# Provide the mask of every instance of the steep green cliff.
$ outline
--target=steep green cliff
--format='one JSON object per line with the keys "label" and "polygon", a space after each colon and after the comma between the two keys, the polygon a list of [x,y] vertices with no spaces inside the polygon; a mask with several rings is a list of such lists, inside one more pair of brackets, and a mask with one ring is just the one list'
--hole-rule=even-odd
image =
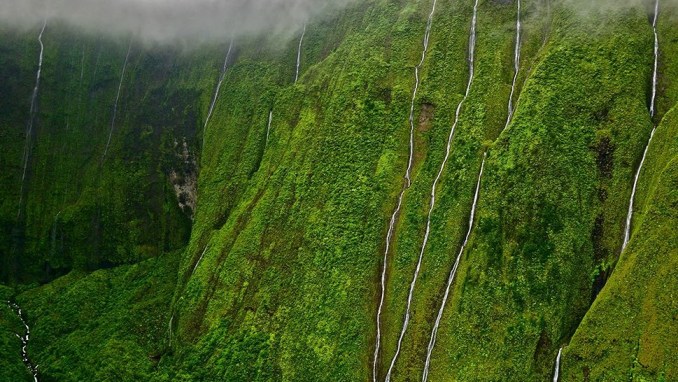
{"label": "steep green cliff", "polygon": [[[2,185],[2,279],[22,282],[47,281],[72,269],[94,269],[138,261],[184,246],[190,233],[190,220],[179,209],[169,178],[171,171],[183,173],[181,155],[184,141],[191,143],[190,150],[196,151],[194,140],[198,115],[195,100],[201,89],[193,84],[186,64],[170,52],[146,50],[132,44],[126,72],[121,82],[122,68],[128,45],[102,41],[98,38],[80,36],[59,25],[48,24],[44,34],[44,60],[32,133],[28,138],[29,155],[25,181],[22,183],[24,145],[39,49],[38,39],[5,30],[0,61],[0,75],[3,79],[0,124],[2,128]],[[119,84],[121,90],[114,124],[113,112]],[[106,151],[109,133],[112,139]]]}
{"label": "steep green cliff", "polygon": [[[3,299],[14,299],[23,307],[32,329],[29,354],[44,381],[114,380],[191,381],[372,381],[382,266],[388,227],[408,168],[411,99],[427,21],[434,1],[368,0],[309,24],[301,46],[300,78],[294,83],[299,35],[290,39],[255,37],[235,39],[212,116],[206,121],[229,42],[188,49],[144,45],[131,37],[119,40],[83,34],[49,22],[43,37],[45,57],[25,190],[21,198],[21,157],[37,61],[37,32],[2,31],[0,46],[0,183],[0,261]],[[451,141],[450,155],[438,184],[429,235],[412,295],[411,316],[399,347],[411,285],[426,233],[433,182],[441,167],[458,103],[463,99],[470,73],[469,46],[474,0],[436,1],[428,49],[420,70],[413,114],[414,137],[411,185],[405,191],[388,258],[376,379],[421,380],[433,328],[453,265],[467,234],[472,229],[453,282],[430,359],[431,381],[551,381],[557,352],[562,346],[561,381],[678,380],[675,355],[678,309],[676,185],[678,138],[678,10],[662,6],[658,26],[660,45],[657,115],[649,116],[653,69],[652,3],[598,8],[583,0],[521,2],[521,52],[514,99],[515,113],[506,127],[514,67],[517,2],[488,0],[478,1],[472,82]],[[17,321],[4,306],[0,311],[0,380],[31,380],[20,360]],[[634,177],[654,124],[658,127],[640,177],[630,245],[620,254]],[[468,225],[484,152],[486,156],[473,228]]]}

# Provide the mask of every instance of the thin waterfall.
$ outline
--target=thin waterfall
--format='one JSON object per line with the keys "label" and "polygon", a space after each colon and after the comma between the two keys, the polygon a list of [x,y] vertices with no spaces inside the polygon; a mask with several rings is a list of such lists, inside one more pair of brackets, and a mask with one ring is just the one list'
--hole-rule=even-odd
{"label": "thin waterfall", "polygon": [[42,39],[47,23],[47,19],[45,19],[41,30],[38,37],[40,48],[38,67],[36,78],[36,82],[33,91],[31,101],[28,121],[26,131],[26,138],[22,162],[23,162],[23,168],[20,186],[20,197],[17,218],[21,216],[23,201],[23,196],[28,164],[31,154],[31,148],[32,144],[31,140],[37,105],[37,101],[39,90],[44,54],[44,45]]}
{"label": "thin waterfall", "polygon": [[414,67],[415,85],[412,94],[409,117],[410,132],[409,139],[409,153],[408,164],[404,178],[405,181],[399,195],[397,204],[391,216],[387,233],[383,258],[381,277],[381,294],[376,317],[377,327],[377,331],[373,363],[373,382],[377,381],[377,367],[381,343],[381,318],[385,297],[386,275],[389,254],[395,230],[396,221],[401,209],[405,192],[411,185],[411,174],[414,158],[414,115],[415,103],[420,83],[420,78],[419,73],[425,61],[428,50],[433,18],[436,8],[437,0],[433,0],[432,7],[428,17],[423,40],[423,46],[421,58],[417,65]]}
{"label": "thin waterfall", "polygon": [[22,310],[16,303],[11,303],[10,301],[6,301],[8,306],[15,314],[19,319],[23,325],[25,329],[25,333],[23,335],[17,334],[16,335],[20,340],[22,345],[21,349],[21,353],[22,359],[27,368],[33,377],[34,382],[38,382],[38,365],[34,365],[28,356],[28,346],[30,334],[30,328],[24,318]]}
{"label": "thin waterfall", "polygon": [[231,38],[227,52],[225,58],[223,66],[222,71],[219,78],[216,89],[211,102],[205,122],[203,130],[203,147],[204,149],[207,127],[212,115],[217,101],[219,96],[220,89],[223,83],[228,67],[228,65],[234,42],[233,38]]}
{"label": "thin waterfall", "polygon": [[480,172],[478,177],[470,216],[468,228],[464,241],[459,251],[454,264],[447,281],[446,288],[441,305],[436,318],[427,349],[427,353],[425,365],[421,381],[426,382],[428,377],[432,352],[435,346],[438,331],[446,303],[448,299],[452,284],[455,278],[460,261],[472,232],[479,198],[479,194],[487,155],[487,151],[483,155]]}
{"label": "thin waterfall", "polygon": [[429,237],[431,226],[431,218],[435,206],[437,185],[441,178],[450,155],[451,145],[457,125],[458,126],[461,109],[470,92],[474,78],[475,60],[476,31],[477,21],[478,0],[476,0],[474,4],[470,35],[469,40],[469,76],[464,96],[458,105],[455,114],[455,120],[449,134],[447,143],[445,156],[432,186],[430,206],[428,212],[426,229],[417,264],[415,270],[413,278],[410,284],[406,310],[403,324],[398,341],[396,351],[392,359],[386,378],[386,382],[390,381],[391,376],[401,349],[403,339],[407,330],[411,313],[411,305],[416,284],[421,268],[423,258]]}
{"label": "thin waterfall", "polygon": [[171,348],[173,333],[173,329],[172,329],[174,317],[175,317],[174,313],[173,313],[169,321],[168,328],[169,345]]}
{"label": "thin waterfall", "polygon": [[558,382],[559,380],[560,367],[562,352],[563,348],[561,347],[558,352],[558,354],[556,360],[555,368],[554,373],[553,382]]}
{"label": "thin waterfall", "polygon": [[521,32],[522,28],[521,19],[521,0],[517,0],[516,37],[514,55],[514,73],[510,95],[508,103],[508,114],[506,122],[504,129],[506,129],[510,123],[512,119],[515,110],[514,107],[514,98],[516,87],[518,77],[520,69],[521,47]]}
{"label": "thin waterfall", "polygon": [[267,125],[266,138],[266,144],[268,144],[270,133],[273,117],[273,112],[272,108],[269,112],[269,116]]}
{"label": "thin waterfall", "polygon": [[654,15],[652,27],[653,27],[654,41],[654,63],[653,72],[652,93],[650,111],[652,117],[654,117],[656,113],[655,107],[657,91],[658,75],[659,42],[657,27],[658,22],[659,10],[659,0],[655,1]]}
{"label": "thin waterfall", "polygon": [[[623,252],[629,243],[631,232],[635,198],[640,175],[642,170],[651,144],[657,128],[656,124],[652,130],[648,142],[646,146],[639,166],[634,177],[634,181],[627,214],[623,242],[621,252]],[[655,12],[653,21],[654,39],[654,62],[653,81],[652,96],[650,110],[651,117],[654,117],[656,113],[655,106],[657,87],[658,69],[659,45],[657,29],[657,25],[659,12],[659,0],[656,0],[654,12]]]}
{"label": "thin waterfall", "polygon": [[197,269],[197,268],[199,265],[207,250],[208,250],[208,246],[206,246],[203,251],[201,255],[195,265],[191,273],[191,276],[193,276],[193,275]]}
{"label": "thin waterfall", "polygon": [[111,125],[107,142],[101,161],[102,165],[105,160],[110,144],[115,125],[117,114],[119,99],[120,97],[124,79],[124,77],[130,54],[132,45],[132,40],[130,39],[121,74],[118,88],[116,98],[114,104],[113,114],[112,116]]}
{"label": "thin waterfall", "polygon": [[81,64],[80,80],[80,84],[81,86],[84,76],[85,56],[85,47],[84,44],[82,49]]}
{"label": "thin waterfall", "polygon": [[299,41],[297,55],[296,67],[296,71],[294,83],[296,84],[298,80],[299,76],[301,61],[301,54],[303,41],[306,33],[306,28],[307,28],[306,24],[304,24],[302,33]]}

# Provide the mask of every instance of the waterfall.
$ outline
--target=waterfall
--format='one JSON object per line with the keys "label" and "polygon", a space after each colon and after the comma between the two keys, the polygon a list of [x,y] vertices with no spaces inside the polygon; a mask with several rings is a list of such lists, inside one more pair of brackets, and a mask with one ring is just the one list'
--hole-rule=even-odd
{"label": "waterfall", "polygon": [[414,115],[415,103],[420,82],[419,72],[425,61],[428,49],[432,25],[433,18],[435,11],[437,0],[433,0],[432,7],[428,17],[423,40],[423,46],[421,58],[417,65],[414,67],[415,85],[412,93],[409,117],[410,132],[409,139],[409,155],[407,168],[404,177],[405,181],[399,195],[397,204],[391,216],[387,233],[383,258],[381,277],[380,281],[381,289],[380,301],[378,307],[376,319],[377,325],[377,331],[373,363],[373,382],[377,381],[377,367],[381,342],[381,316],[385,299],[386,273],[389,254],[395,230],[396,221],[401,209],[405,192],[411,185],[411,174],[414,158]]}
{"label": "waterfall", "polygon": [[174,313],[173,313],[169,321],[168,327],[169,341],[169,346],[171,347],[173,332],[172,326],[173,324],[174,316],[175,318]]}
{"label": "waterfall", "polygon": [[270,133],[271,126],[273,118],[273,111],[272,108],[269,112],[266,135],[266,144],[268,144]]}
{"label": "waterfall", "polygon": [[461,109],[470,92],[474,78],[475,62],[476,29],[477,21],[478,0],[476,0],[474,4],[470,35],[469,40],[469,73],[468,80],[464,96],[457,106],[455,113],[455,120],[450,131],[448,138],[445,155],[437,175],[432,185],[431,194],[431,199],[428,212],[426,229],[418,260],[409,290],[405,315],[403,324],[398,341],[395,354],[392,359],[386,378],[386,382],[390,381],[391,376],[401,349],[403,339],[407,330],[411,313],[411,305],[416,284],[421,268],[423,258],[429,237],[431,226],[431,218],[435,206],[437,185],[441,178],[450,155],[451,145],[457,125],[458,126]]}
{"label": "waterfall", "polygon": [[119,100],[120,97],[124,79],[124,77],[130,54],[132,45],[132,40],[130,39],[121,74],[113,111],[111,125],[107,142],[101,161],[102,165],[105,160],[110,144],[116,120]]}
{"label": "waterfall", "polygon": [[199,265],[207,250],[208,250],[208,246],[206,246],[203,251],[201,255],[195,265],[191,273],[191,276],[193,276],[193,275],[197,269],[197,268]]}
{"label": "waterfall", "polygon": [[85,57],[85,48],[84,44],[82,50],[81,63],[80,82],[80,86],[82,83],[84,75]]}
{"label": "waterfall", "polygon": [[554,373],[553,382],[558,382],[559,380],[560,367],[562,352],[562,347],[561,347],[558,352],[558,354],[556,360],[555,368]]}
{"label": "waterfall", "polygon": [[302,33],[299,41],[297,55],[296,67],[296,71],[294,83],[296,84],[298,80],[299,76],[301,61],[301,54],[302,46],[306,31],[306,24],[304,24]]}
{"label": "waterfall", "polygon": [[37,106],[37,98],[39,93],[39,89],[44,55],[44,45],[42,39],[47,23],[47,19],[45,19],[41,30],[38,37],[40,48],[38,67],[35,84],[32,95],[29,114],[29,118],[26,130],[26,138],[22,162],[23,162],[23,168],[20,186],[20,197],[17,218],[21,216],[23,201],[23,196],[28,164],[31,154],[31,148],[32,144],[31,139],[33,132],[33,127]]}
{"label": "waterfall", "polygon": [[446,288],[441,305],[438,312],[431,335],[427,350],[425,365],[421,381],[426,382],[428,377],[432,352],[436,342],[439,327],[447,300],[448,300],[452,284],[455,278],[460,261],[472,232],[477,206],[483,173],[487,156],[487,151],[483,155],[480,172],[478,177],[469,221],[468,229],[465,238],[456,258],[455,262],[448,278]]}
{"label": "waterfall", "polygon": [[220,89],[224,81],[234,42],[233,37],[230,41],[229,45],[224,62],[221,74],[220,75],[215,92],[212,99],[204,125],[203,130],[203,149],[205,145],[205,140],[207,128],[208,124],[210,120],[219,96]]}
{"label": "waterfall", "polygon": [[34,365],[29,358],[27,349],[29,340],[30,332],[30,328],[24,318],[22,310],[16,303],[11,303],[10,301],[6,301],[8,306],[15,314],[19,319],[23,325],[25,329],[24,335],[15,334],[20,340],[22,345],[21,349],[21,353],[22,359],[27,368],[34,378],[34,382],[38,382],[38,365]]}
{"label": "waterfall", "polygon": [[[621,252],[623,252],[629,243],[631,232],[635,198],[640,175],[642,170],[651,144],[657,128],[656,124],[652,130],[647,144],[644,150],[642,158],[638,168],[635,174],[626,220],[624,236]],[[657,24],[659,12],[659,0],[656,0],[655,7],[655,12],[653,21],[654,39],[654,62],[653,81],[652,96],[650,110],[651,117],[654,117],[656,112],[655,107],[655,102],[657,90],[658,67],[659,47],[657,29]]]}
{"label": "waterfall", "polygon": [[510,95],[508,103],[508,114],[506,122],[504,129],[506,129],[510,123],[512,119],[514,112],[514,101],[513,103],[516,87],[517,81],[520,69],[521,41],[521,31],[522,27],[521,22],[521,0],[517,0],[517,10],[516,33],[516,37],[514,55],[514,73]]}
{"label": "waterfall", "polygon": [[659,0],[655,1],[654,15],[652,27],[653,27],[654,41],[654,65],[653,72],[652,93],[650,111],[652,117],[654,117],[656,113],[656,109],[655,107],[657,91],[658,75],[658,68],[659,46],[657,27],[659,12]]}

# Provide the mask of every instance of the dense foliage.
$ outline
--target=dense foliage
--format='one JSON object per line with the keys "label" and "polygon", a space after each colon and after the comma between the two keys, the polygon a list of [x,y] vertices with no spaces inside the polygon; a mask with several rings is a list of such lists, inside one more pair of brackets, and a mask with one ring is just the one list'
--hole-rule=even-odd
{"label": "dense foliage", "polygon": [[[24,308],[33,331],[29,354],[40,365],[41,380],[213,381],[357,381],[371,379],[385,230],[402,186],[409,148],[409,109],[415,79],[413,67],[421,60],[423,31],[433,1],[364,0],[326,19],[314,20],[307,29],[301,51],[301,76],[294,84],[298,36],[236,39],[211,120],[205,122],[229,42],[205,46],[202,50],[147,47],[128,39],[118,43],[49,24],[44,38],[46,50],[23,218],[17,219],[25,123],[35,78],[36,40],[33,32],[0,31],[0,259],[2,280],[14,289],[0,287],[0,298],[17,300]],[[449,272],[468,229],[468,220],[483,153],[488,155],[480,190],[477,218],[448,302],[433,353],[431,380],[543,381],[551,379],[557,350],[564,346],[561,381],[678,380],[675,337],[677,301],[678,21],[676,10],[661,8],[658,113],[653,120],[647,106],[651,92],[653,30],[648,22],[649,4],[639,3],[621,9],[591,7],[586,0],[522,0],[523,45],[516,89],[517,112],[505,130],[513,74],[516,2],[480,0],[472,87],[461,111],[431,222],[430,238],[415,289],[412,314],[392,380],[418,380]],[[412,186],[406,191],[388,267],[378,377],[385,377],[403,323],[406,299],[423,240],[432,184],[469,77],[468,42],[473,0],[438,1],[416,101]],[[18,319],[0,306],[0,380],[29,380],[14,335]],[[633,178],[654,125],[659,125],[638,183],[632,241],[620,256],[621,244]],[[199,171],[196,211],[181,210],[182,196],[175,195],[176,178],[186,180]],[[109,153],[102,161],[119,84],[123,85]],[[133,42],[124,78],[119,83],[128,42]]]}

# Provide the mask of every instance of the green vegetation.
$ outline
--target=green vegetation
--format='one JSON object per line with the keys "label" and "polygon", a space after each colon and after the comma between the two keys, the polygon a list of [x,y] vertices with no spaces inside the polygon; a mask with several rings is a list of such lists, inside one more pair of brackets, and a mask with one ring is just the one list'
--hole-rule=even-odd
{"label": "green vegetation", "polygon": [[171,300],[171,290],[176,281],[178,252],[129,266],[121,266],[111,270],[101,270],[89,274],[74,272],[47,285],[22,293],[17,300],[27,313],[27,318],[35,335],[29,344],[30,357],[38,364],[40,373],[51,380],[79,380],[130,381],[147,380],[154,371],[167,343],[169,314],[168,306]]}
{"label": "green vegetation", "polygon": [[[44,35],[45,54],[29,168],[26,181],[24,203],[20,206],[21,166],[30,93],[34,85],[37,62],[37,39],[34,35],[17,37],[13,32],[3,32],[2,57],[0,61],[0,77],[11,80],[3,83],[2,94],[17,94],[13,97],[3,97],[0,103],[2,142],[3,187],[0,208],[2,255],[1,279],[21,282],[48,281],[73,269],[89,270],[146,259],[184,246],[190,232],[190,221],[179,209],[171,186],[167,180],[172,169],[179,170],[181,164],[175,143],[187,139],[194,153],[196,149],[192,141],[196,131],[197,115],[193,102],[199,91],[190,85],[191,73],[180,63],[182,59],[161,51],[142,51],[134,45],[125,77],[107,161],[101,162],[111,125],[112,111],[127,46],[101,41],[92,37],[76,37],[62,26],[49,24]],[[17,222],[17,212],[20,207],[24,213]]]}
{"label": "green vegetation", "polygon": [[[202,130],[229,42],[192,50],[142,46],[133,39],[108,160],[101,162],[128,40],[110,41],[49,24],[45,36],[46,55],[23,220],[17,218],[23,135],[36,66],[36,36],[0,29],[0,93],[14,96],[0,98],[0,207],[0,280],[14,288],[0,287],[0,297],[19,301],[33,330],[29,351],[44,380],[187,381],[361,381],[371,377],[382,256],[388,220],[402,185],[408,152],[408,118],[414,75],[431,1],[368,0],[310,24],[303,44],[301,78],[293,85],[298,37],[237,39],[212,119]],[[449,299],[432,359],[431,381],[549,381],[558,348],[565,345],[562,381],[676,380],[675,348],[676,284],[676,190],[678,110],[669,111],[678,101],[678,43],[675,10],[663,12],[659,27],[662,50],[658,129],[638,190],[632,245],[619,257],[632,181],[653,124],[648,111],[652,69],[652,33],[645,6],[585,13],[576,6],[523,0],[523,39],[515,118],[504,131],[513,69],[515,2],[480,0],[474,83],[462,111],[432,218],[432,229],[414,296],[411,320],[392,380],[418,380],[447,277],[465,234],[483,151],[489,152],[474,229]],[[406,192],[389,263],[379,375],[386,375],[402,325],[409,285],[422,243],[432,182],[440,166],[457,105],[463,96],[469,72],[467,58],[472,1],[439,2],[415,108],[415,162],[412,187]],[[0,381],[29,377],[18,353],[17,320],[8,309],[0,306]],[[173,182],[189,180],[198,175],[196,211],[181,210]],[[274,115],[268,140],[267,125],[270,110]]]}
{"label": "green vegetation", "polygon": [[8,307],[7,302],[12,297],[13,291],[9,288],[0,285],[0,356],[0,380],[5,381],[29,381],[33,378],[22,361],[20,352],[21,342],[16,336],[16,332],[23,334],[24,329],[20,321],[12,310]]}
{"label": "green vegetation", "polygon": [[675,351],[678,344],[675,334],[675,318],[678,313],[678,302],[675,297],[675,287],[678,283],[678,260],[676,249],[678,242],[675,232],[678,197],[678,109],[673,109],[659,126],[655,138],[658,144],[650,149],[646,170],[641,177],[641,182],[651,185],[642,205],[642,215],[638,221],[628,248],[622,255],[608,284],[594,304],[577,331],[566,351],[564,361],[567,378],[573,380],[607,381],[612,380],[668,381],[678,378],[678,357]]}

